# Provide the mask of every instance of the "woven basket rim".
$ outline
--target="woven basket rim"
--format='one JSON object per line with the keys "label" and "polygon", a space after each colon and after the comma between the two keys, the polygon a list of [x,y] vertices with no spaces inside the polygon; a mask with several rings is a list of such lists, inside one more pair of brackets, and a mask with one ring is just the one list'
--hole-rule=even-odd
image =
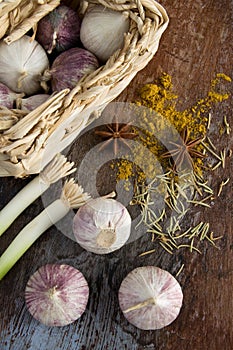
{"label": "woven basket rim", "polygon": [[[57,140],[61,147],[55,151],[61,152],[68,144],[74,140],[82,129],[87,126],[90,115],[97,114],[125,88],[137,73],[147,65],[157,51],[160,39],[167,27],[169,20],[165,9],[154,0],[113,0],[107,7],[129,12],[131,26],[129,33],[126,34],[124,46],[119,50],[102,66],[93,73],[83,78],[73,90],[66,89],[54,95],[47,101],[33,111],[22,117],[18,116],[18,111],[10,110],[11,118],[18,118],[17,122],[7,129],[0,133],[0,166],[3,170],[0,176],[9,176],[22,177],[34,173],[38,173],[52,159],[52,155],[46,156],[46,161],[40,162],[45,156],[45,148],[49,148]],[[88,1],[81,1],[81,8],[85,12],[89,5],[96,4],[106,5],[105,0],[92,0]],[[0,119],[3,112],[0,107]],[[123,5],[127,5],[127,11]]]}

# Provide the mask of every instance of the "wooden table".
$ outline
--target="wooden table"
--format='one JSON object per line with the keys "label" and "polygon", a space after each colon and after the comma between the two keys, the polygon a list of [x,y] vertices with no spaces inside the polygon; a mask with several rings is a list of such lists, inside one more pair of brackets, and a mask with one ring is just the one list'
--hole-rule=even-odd
{"label": "wooden table", "polygon": [[[0,283],[1,306],[0,311],[0,350],[7,350],[67,350],[114,350],[118,349],[141,350],[172,350],[176,349],[183,350],[189,349],[198,350],[231,350],[233,345],[233,307],[232,288],[233,284],[232,233],[233,208],[232,189],[232,180],[223,190],[221,194],[215,201],[211,211],[204,208],[194,213],[209,222],[215,233],[224,236],[219,243],[220,249],[216,249],[210,245],[206,246],[201,255],[181,250],[172,255],[159,248],[154,254],[142,257],[138,257],[142,250],[150,249],[153,245],[145,237],[108,256],[99,256],[86,252],[71,240],[66,238],[56,227],[52,227],[39,239]],[[118,101],[134,101],[138,87],[146,82],[153,82],[162,72],[166,72],[172,76],[175,91],[179,94],[180,109],[189,107],[208,92],[210,82],[219,71],[232,76],[233,29],[232,24],[233,0],[182,0],[178,1],[162,0],[162,4],[166,9],[170,18],[169,28],[162,37],[158,53],[145,69],[138,74],[127,89],[119,96]],[[156,265],[175,274],[182,262],[186,266],[177,278],[183,288],[184,302],[180,315],[170,326],[157,331],[142,331],[129,324],[120,312],[117,299],[117,291],[122,280],[133,268],[143,265]],[[74,324],[61,328],[47,328],[33,319],[27,311],[24,302],[24,289],[29,276],[42,265],[56,262],[70,264],[80,269],[88,280],[91,294],[85,314]],[[16,221],[1,239],[0,250],[3,251],[22,227],[41,211],[44,205],[43,200],[38,199]],[[30,180],[16,180],[12,178],[0,178],[0,206],[2,207]],[[232,97],[225,102],[217,105],[213,109],[213,124],[218,124],[225,114],[233,127],[232,106]],[[211,179],[212,186],[216,190],[222,178],[231,177],[232,158],[227,157],[224,173],[220,168]],[[233,148],[232,133],[228,139],[227,149]],[[216,133],[216,143],[221,148],[221,144]],[[232,84],[228,84],[228,90],[233,90]]]}

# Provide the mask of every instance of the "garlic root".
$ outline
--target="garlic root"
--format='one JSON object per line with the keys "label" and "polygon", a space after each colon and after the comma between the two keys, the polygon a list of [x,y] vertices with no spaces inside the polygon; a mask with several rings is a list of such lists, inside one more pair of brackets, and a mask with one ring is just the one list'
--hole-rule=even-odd
{"label": "garlic root", "polygon": [[135,306],[130,307],[125,310],[123,310],[123,313],[126,313],[132,311],[137,310],[149,305],[155,305],[156,303],[155,298],[150,298],[144,301],[145,302],[140,302],[140,303],[133,305]]}

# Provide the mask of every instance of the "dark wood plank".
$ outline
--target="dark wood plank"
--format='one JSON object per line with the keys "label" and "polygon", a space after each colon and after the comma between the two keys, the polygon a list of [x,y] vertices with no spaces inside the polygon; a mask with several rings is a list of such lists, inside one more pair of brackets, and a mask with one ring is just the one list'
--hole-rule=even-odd
{"label": "dark wood plank", "polygon": [[[5,350],[38,349],[113,350],[117,349],[144,350],[196,349],[230,350],[233,344],[232,323],[233,308],[232,289],[233,282],[232,235],[233,206],[232,183],[223,190],[222,194],[215,202],[211,210],[196,211],[192,214],[208,221],[215,232],[224,236],[220,244],[220,251],[208,245],[201,255],[182,251],[171,256],[159,247],[155,254],[139,258],[140,251],[152,248],[150,241],[145,237],[108,256],[97,256],[84,251],[71,240],[64,237],[57,227],[52,227],[39,239],[0,283],[1,306],[0,311],[0,348]],[[163,0],[162,4],[167,9],[170,19],[169,27],[162,39],[158,53],[145,69],[138,74],[127,89],[119,96],[118,101],[134,101],[138,87],[146,82],[152,82],[164,71],[172,76],[175,90],[180,96],[180,108],[187,108],[208,92],[210,82],[219,71],[232,76],[233,32],[232,28],[233,0],[213,0],[179,1]],[[159,331],[139,331],[125,320],[118,307],[117,294],[121,282],[128,272],[137,266],[153,264],[163,268],[175,274],[183,262],[186,267],[178,277],[184,291],[184,304],[177,320],[169,326]],[[80,269],[86,277],[90,286],[90,298],[87,310],[80,320],[69,326],[61,328],[48,328],[33,320],[25,308],[24,299],[24,288],[29,277],[38,267],[49,262],[68,263]],[[25,211],[0,240],[0,251],[2,252],[21,228],[37,214],[44,206],[43,200],[39,199]],[[0,206],[3,207],[29,179],[23,180],[8,178],[0,178]],[[233,126],[232,108],[232,98],[213,108],[213,123],[217,125],[225,113]],[[211,179],[213,186],[216,190],[224,174],[219,170]],[[231,177],[232,158],[227,160],[224,178]],[[233,139],[231,134],[228,145],[229,149],[233,147]],[[68,232],[70,221],[66,220],[63,224]],[[217,128],[213,133],[217,136]],[[112,186],[106,181],[106,186]]]}

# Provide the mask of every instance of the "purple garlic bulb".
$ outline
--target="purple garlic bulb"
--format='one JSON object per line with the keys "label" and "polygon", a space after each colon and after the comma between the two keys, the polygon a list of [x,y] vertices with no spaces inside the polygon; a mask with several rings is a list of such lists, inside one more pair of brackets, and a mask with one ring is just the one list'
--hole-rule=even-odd
{"label": "purple garlic bulb", "polygon": [[54,61],[51,68],[47,73],[47,74],[51,76],[51,81],[52,91],[60,91],[67,88],[72,89],[76,86],[79,80],[85,75],[94,72],[99,66],[98,60],[93,54],[86,50],[81,48],[72,48],[60,54]]}
{"label": "purple garlic bulb", "polygon": [[119,202],[113,199],[104,197],[100,197],[90,200],[78,210],[73,220],[73,230],[76,241],[85,249],[96,254],[108,254],[121,248],[127,241],[130,235],[131,229],[131,218],[127,209]]}
{"label": "purple garlic bulb", "polygon": [[54,49],[58,52],[61,52],[78,45],[80,37],[80,33],[81,21],[77,13],[71,8],[65,5],[60,5],[51,12],[46,16],[39,21],[37,31],[36,37],[37,41],[41,44],[50,55]]}
{"label": "purple garlic bulb", "polygon": [[89,288],[86,280],[81,272],[75,268],[69,265],[60,264],[48,264],[38,269],[29,279],[25,291],[25,299],[27,307],[29,311],[35,319],[48,326],[64,326],[69,324],[80,318],[85,311],[89,296]]}
{"label": "purple garlic bulb", "polygon": [[172,323],[177,317],[181,308],[183,299],[183,295],[181,287],[177,280],[167,271],[154,266],[143,266],[135,269],[130,272],[121,283],[118,296],[120,307],[125,317],[128,321],[139,329],[150,330],[160,329]]}

